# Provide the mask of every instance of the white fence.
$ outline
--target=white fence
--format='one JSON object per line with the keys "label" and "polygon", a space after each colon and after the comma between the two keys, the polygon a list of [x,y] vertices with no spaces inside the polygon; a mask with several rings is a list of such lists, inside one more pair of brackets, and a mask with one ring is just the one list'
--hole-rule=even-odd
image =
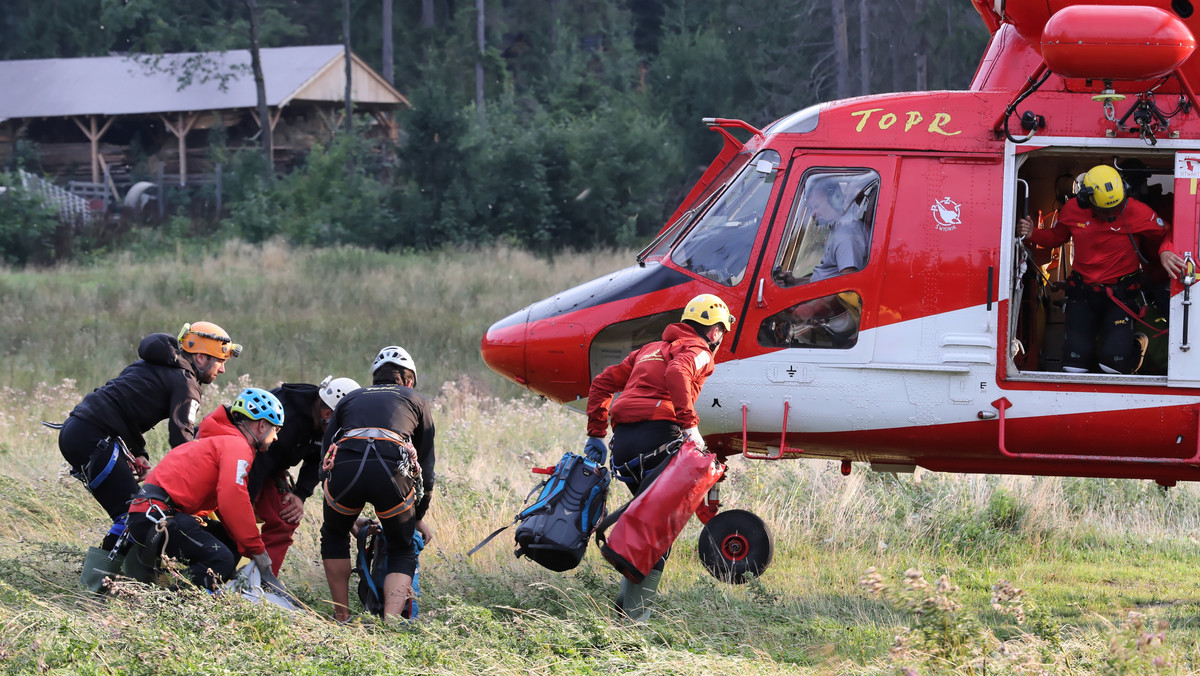
{"label": "white fence", "polygon": [[58,212],[60,219],[65,222],[87,222],[96,217],[96,212],[91,209],[88,200],[24,170],[18,169],[23,187],[31,193],[38,196],[46,203],[54,207]]}

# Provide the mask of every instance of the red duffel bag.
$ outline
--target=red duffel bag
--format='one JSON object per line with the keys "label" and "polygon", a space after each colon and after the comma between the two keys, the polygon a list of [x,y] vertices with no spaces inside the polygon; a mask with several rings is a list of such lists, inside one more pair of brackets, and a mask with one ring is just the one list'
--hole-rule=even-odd
{"label": "red duffel bag", "polygon": [[666,466],[652,482],[626,506],[600,549],[605,559],[627,578],[639,584],[657,562],[669,549],[709,491],[723,475],[725,467],[715,455],[698,450],[693,442],[687,441],[667,462]]}

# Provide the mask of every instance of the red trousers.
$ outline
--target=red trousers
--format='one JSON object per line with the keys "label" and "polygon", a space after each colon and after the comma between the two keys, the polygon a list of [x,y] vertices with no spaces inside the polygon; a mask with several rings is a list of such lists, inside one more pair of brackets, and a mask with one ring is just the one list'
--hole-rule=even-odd
{"label": "red trousers", "polygon": [[256,517],[262,521],[261,535],[266,551],[272,562],[272,571],[277,577],[287,552],[293,541],[293,535],[300,523],[290,523],[281,518],[280,511],[283,504],[283,496],[280,492],[273,477],[264,481],[254,506]]}

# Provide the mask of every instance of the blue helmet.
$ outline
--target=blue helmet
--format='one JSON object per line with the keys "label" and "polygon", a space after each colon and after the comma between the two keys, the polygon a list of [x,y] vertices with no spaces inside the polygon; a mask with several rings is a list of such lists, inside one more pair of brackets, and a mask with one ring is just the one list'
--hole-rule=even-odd
{"label": "blue helmet", "polygon": [[230,411],[240,413],[252,420],[266,420],[276,427],[282,427],[284,420],[283,408],[279,400],[272,394],[265,390],[251,387],[246,389],[241,392],[230,407]]}

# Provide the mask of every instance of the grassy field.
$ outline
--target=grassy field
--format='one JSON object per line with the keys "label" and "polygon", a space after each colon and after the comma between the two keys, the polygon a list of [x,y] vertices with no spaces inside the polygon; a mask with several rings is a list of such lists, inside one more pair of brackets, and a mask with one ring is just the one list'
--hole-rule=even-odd
{"label": "grassy field", "polygon": [[[584,441],[582,417],[521,393],[488,373],[478,358],[478,340],[489,323],[541,297],[624,265],[632,254],[564,255],[550,262],[505,248],[401,257],[347,249],[308,251],[229,245],[219,251],[142,262],[119,257],[89,266],[0,273],[0,580],[0,669],[12,673],[400,673],[879,674],[1192,673],[1200,671],[1200,500],[1193,484],[1164,491],[1146,482],[931,474],[892,476],[859,468],[844,478],[833,463],[733,461],[721,495],[727,507],[752,509],[770,524],[777,538],[774,564],[761,579],[733,588],[711,579],[696,556],[697,523],[684,530],[667,568],[657,613],[646,627],[624,624],[609,612],[618,577],[593,550],[577,570],[559,575],[513,557],[507,532],[471,559],[464,554],[487,533],[510,520],[534,481],[529,467],[549,465]],[[93,599],[75,588],[84,550],[107,530],[101,509],[67,476],[54,439],[37,421],[61,419],[80,398],[131,360],[138,338],[200,317],[217,321],[247,350],[205,395],[205,410],[231,399],[242,386],[316,380],[329,373],[365,379],[370,360],[381,345],[397,342],[413,351],[438,424],[439,483],[429,516],[436,538],[422,557],[422,621],[383,626],[362,615],[347,627],[332,623],[318,554],[319,503],[313,499],[281,575],[312,612],[291,614],[236,599],[122,583],[110,597]],[[165,433],[148,436],[154,458],[165,448]]]}

